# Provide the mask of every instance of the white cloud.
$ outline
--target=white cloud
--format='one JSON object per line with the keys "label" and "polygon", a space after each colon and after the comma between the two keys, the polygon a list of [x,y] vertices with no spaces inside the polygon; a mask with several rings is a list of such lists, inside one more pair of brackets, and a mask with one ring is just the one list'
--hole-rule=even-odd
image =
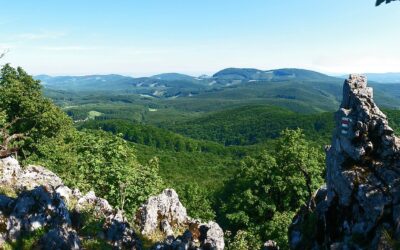
{"label": "white cloud", "polygon": [[79,51],[96,50],[100,48],[95,47],[76,46],[42,46],[44,47],[39,47],[39,49],[49,51]]}
{"label": "white cloud", "polygon": [[42,32],[32,33],[26,33],[18,34],[17,33],[16,38],[20,39],[29,40],[36,40],[53,39],[57,39],[66,36],[66,33],[64,32],[58,32],[40,31]]}

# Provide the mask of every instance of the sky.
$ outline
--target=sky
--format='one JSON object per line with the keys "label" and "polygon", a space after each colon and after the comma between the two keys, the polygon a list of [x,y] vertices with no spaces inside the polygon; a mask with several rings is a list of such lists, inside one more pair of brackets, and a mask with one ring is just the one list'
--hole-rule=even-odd
{"label": "sky", "polygon": [[9,1],[0,0],[0,50],[10,50],[0,63],[8,62],[15,66],[22,66],[29,74],[70,75],[107,74],[111,73],[135,76],[144,76],[168,72],[179,72],[193,75],[210,74],[227,67],[239,67],[269,69],[293,67],[310,69],[332,74],[376,72],[400,72],[400,2],[375,7],[375,0],[189,0],[47,0],[33,1],[29,0]]}

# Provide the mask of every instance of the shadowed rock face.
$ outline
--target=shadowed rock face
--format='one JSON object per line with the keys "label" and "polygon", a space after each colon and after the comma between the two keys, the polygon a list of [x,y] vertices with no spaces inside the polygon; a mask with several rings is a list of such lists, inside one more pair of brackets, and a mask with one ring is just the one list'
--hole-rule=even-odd
{"label": "shadowed rock face", "polygon": [[400,161],[399,142],[392,129],[388,125],[387,118],[374,103],[372,88],[367,87],[367,81],[365,77],[358,75],[350,75],[349,79],[345,81],[343,88],[343,100],[340,108],[335,114],[336,127],[332,139],[332,145],[327,148],[326,161],[326,186],[320,188],[313,197],[315,206],[311,208],[303,208],[294,219],[289,231],[290,245],[292,249],[342,249],[346,247],[350,248],[389,249],[394,248],[395,241],[400,239]]}

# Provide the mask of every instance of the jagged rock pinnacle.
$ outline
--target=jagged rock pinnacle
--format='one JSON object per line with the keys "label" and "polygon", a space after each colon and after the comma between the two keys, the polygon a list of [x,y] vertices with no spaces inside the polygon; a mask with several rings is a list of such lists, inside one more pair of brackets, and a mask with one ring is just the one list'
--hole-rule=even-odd
{"label": "jagged rock pinnacle", "polygon": [[[385,237],[389,235],[394,239],[400,239],[400,169],[398,140],[389,126],[387,119],[374,102],[372,88],[368,87],[366,77],[359,75],[350,75],[343,85],[343,98],[340,108],[335,114],[335,129],[333,134],[331,147],[327,150],[326,163],[326,186],[317,191],[315,196],[316,206],[313,211],[303,210],[299,212],[290,228],[290,244],[292,249],[327,248],[343,249],[344,247],[362,249],[368,246],[372,249],[381,249],[380,247],[390,247]],[[315,231],[304,232],[304,227],[315,227]]]}

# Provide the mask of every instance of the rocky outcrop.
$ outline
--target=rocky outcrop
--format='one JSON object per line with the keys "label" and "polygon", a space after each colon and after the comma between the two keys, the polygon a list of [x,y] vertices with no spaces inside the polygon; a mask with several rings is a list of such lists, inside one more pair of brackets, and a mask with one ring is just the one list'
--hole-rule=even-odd
{"label": "rocky outcrop", "polygon": [[185,208],[180,201],[176,192],[172,189],[165,189],[160,195],[156,196],[150,197],[147,202],[140,207],[137,214],[137,219],[141,228],[141,233],[144,235],[150,235],[154,233],[160,229],[167,235],[173,234],[171,226],[180,227],[184,225],[187,221],[188,216]]}
{"label": "rocky outcrop", "polygon": [[[77,189],[73,190],[63,184],[62,180],[52,172],[40,166],[28,166],[22,169],[18,162],[11,157],[0,159],[0,190],[9,192],[0,195],[0,248],[7,243],[14,242],[20,238],[35,232],[40,232],[39,238],[34,245],[35,249],[82,249],[83,242],[89,236],[80,234],[87,216],[102,222],[102,228],[92,234],[89,238],[98,238],[106,242],[114,249],[142,249],[141,243],[133,228],[128,222],[121,211],[113,209],[107,200],[97,197],[93,191],[83,194]],[[166,189],[160,195],[151,197],[139,209],[137,213],[137,221],[143,236],[151,238],[153,234],[159,235],[158,243],[154,245],[151,249],[185,249],[198,250],[205,249],[220,250],[224,249],[224,233],[217,223],[213,222],[203,223],[199,220],[188,217],[186,209],[181,203],[177,194],[173,189]]]}
{"label": "rocky outcrop", "polygon": [[[140,207],[137,214],[137,223],[140,227],[143,235],[151,238],[154,235],[162,234],[166,239],[154,246],[153,249],[187,249],[196,250],[205,249],[220,250],[224,249],[224,235],[223,231],[217,223],[213,222],[203,223],[199,220],[190,218],[187,214],[186,209],[181,203],[177,194],[173,189],[167,189],[157,196],[150,197],[147,202]],[[184,232],[181,234],[178,232]]]}
{"label": "rocky outcrop", "polygon": [[358,75],[350,75],[349,79],[345,81],[343,88],[343,100],[340,108],[335,114],[336,127],[333,135],[331,147],[327,147],[326,160],[326,186],[321,187],[315,194],[313,198],[312,207],[304,207],[294,219],[289,231],[290,247],[296,249],[393,249],[400,240],[400,162],[399,141],[390,127],[387,119],[374,102],[372,88],[367,87],[367,81],[365,77]]}
{"label": "rocky outcrop", "polygon": [[89,216],[100,221],[104,221],[102,229],[93,237],[99,237],[115,249],[141,249],[140,241],[135,233],[120,211],[113,209],[106,200],[98,197],[92,191],[83,196],[79,190],[72,190],[63,184],[62,180],[52,172],[40,166],[28,166],[22,170],[17,161],[10,157],[0,159],[0,189],[10,191],[12,196],[0,195],[0,248],[7,242],[14,242],[21,237],[40,231],[42,234],[35,244],[35,249],[82,249],[81,241],[86,238],[78,234],[83,226],[83,217]]}

